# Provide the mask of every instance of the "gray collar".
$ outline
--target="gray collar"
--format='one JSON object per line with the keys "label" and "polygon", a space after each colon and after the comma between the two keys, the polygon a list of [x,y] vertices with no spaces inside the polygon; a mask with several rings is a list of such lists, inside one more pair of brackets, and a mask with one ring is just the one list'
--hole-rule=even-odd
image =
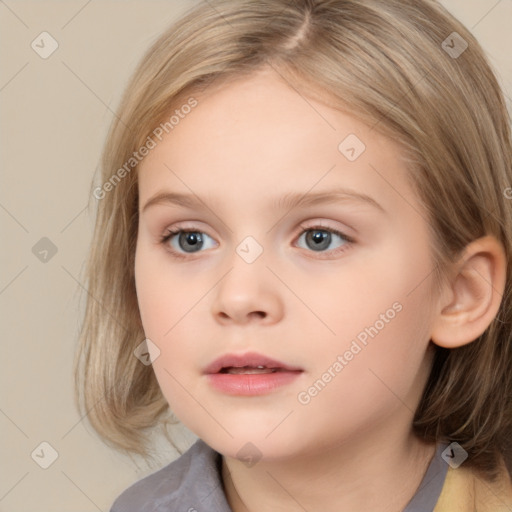
{"label": "gray collar", "polygon": [[[138,481],[122,493],[113,504],[110,512],[172,512],[178,510],[185,512],[232,512],[223,490],[221,471],[222,456],[199,439],[179,458],[160,470]],[[437,502],[443,486],[448,466],[440,455],[447,445],[440,443],[417,491],[403,512],[432,512]]]}

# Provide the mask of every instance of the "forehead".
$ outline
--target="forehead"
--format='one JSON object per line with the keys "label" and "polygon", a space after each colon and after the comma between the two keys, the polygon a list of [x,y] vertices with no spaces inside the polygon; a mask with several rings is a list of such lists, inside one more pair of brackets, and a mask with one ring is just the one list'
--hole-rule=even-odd
{"label": "forehead", "polygon": [[192,95],[198,104],[163,138],[143,161],[140,167],[139,189],[142,200],[164,188],[178,192],[237,200],[240,206],[255,196],[266,197],[302,191],[306,193],[342,186],[378,196],[385,202],[392,204],[400,196],[415,200],[406,183],[407,169],[399,146],[353,117],[301,94],[274,72],[266,70],[234,81],[214,84],[201,93]]}

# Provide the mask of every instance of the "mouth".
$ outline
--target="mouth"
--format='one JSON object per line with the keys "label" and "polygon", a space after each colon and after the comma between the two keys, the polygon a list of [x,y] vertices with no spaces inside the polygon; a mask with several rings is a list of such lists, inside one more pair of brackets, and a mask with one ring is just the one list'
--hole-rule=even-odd
{"label": "mouth", "polygon": [[242,367],[232,367],[222,368],[219,373],[232,374],[261,374],[274,373],[280,371],[284,371],[280,368],[267,368],[263,366],[253,367],[247,366]]}
{"label": "mouth", "polygon": [[240,396],[251,396],[268,394],[276,391],[282,387],[290,384],[305,371],[298,367],[289,365],[256,353],[249,353],[241,355],[228,354],[217,359],[204,370],[209,384],[218,392],[229,395]]}
{"label": "mouth", "polygon": [[247,353],[242,355],[232,354],[227,354],[218,358],[204,369],[204,374],[215,374],[219,373],[224,374],[264,374],[280,372],[302,372],[304,369],[294,366],[292,366],[282,362],[257,353]]}

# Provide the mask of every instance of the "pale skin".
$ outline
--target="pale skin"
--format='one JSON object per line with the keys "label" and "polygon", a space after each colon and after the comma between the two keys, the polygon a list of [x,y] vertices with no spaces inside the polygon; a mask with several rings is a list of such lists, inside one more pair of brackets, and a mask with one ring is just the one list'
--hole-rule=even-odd
{"label": "pale skin", "polygon": [[[356,120],[323,104],[302,97],[269,69],[196,96],[199,105],[144,159],[139,174],[140,216],[135,265],[137,292],[145,334],[162,351],[152,367],[174,414],[192,431],[223,456],[222,474],[226,496],[233,511],[349,511],[400,512],[414,495],[436,448],[414,437],[410,426],[431,366],[434,344],[452,348],[472,342],[485,330],[498,311],[505,282],[505,257],[502,245],[491,236],[472,242],[450,271],[450,282],[437,292],[432,287],[433,262],[427,221],[419,199],[406,182],[407,169],[398,145]],[[255,351],[305,370],[294,382],[263,396],[230,396],[211,388],[201,370],[222,354]],[[300,404],[296,396],[313,384],[360,333],[397,302],[403,307],[308,405]],[[306,207],[275,209],[271,202],[289,193],[311,194],[343,187],[371,197],[381,207],[349,198]],[[196,195],[209,206],[203,209],[162,202],[143,209],[151,197],[165,191]],[[177,235],[162,245],[159,238],[177,227],[202,233],[203,245],[195,252],[186,252]],[[326,249],[316,251],[304,232],[335,229],[354,239],[351,244],[333,233]],[[337,146],[350,134],[355,134],[367,148],[355,161],[349,161]],[[250,235],[264,251],[253,263],[247,263],[235,250]],[[248,441],[257,447],[262,456],[252,468],[236,458],[238,452]],[[169,251],[174,249],[185,257],[176,259]]]}

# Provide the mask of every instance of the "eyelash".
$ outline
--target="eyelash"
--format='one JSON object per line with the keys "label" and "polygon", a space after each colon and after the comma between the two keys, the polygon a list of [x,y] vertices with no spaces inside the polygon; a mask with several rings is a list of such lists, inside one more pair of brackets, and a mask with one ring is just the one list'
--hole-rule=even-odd
{"label": "eyelash", "polygon": [[[312,231],[325,231],[337,235],[346,242],[345,244],[336,249],[329,251],[324,251],[317,253],[319,254],[328,253],[326,254],[336,255],[349,249],[355,242],[353,238],[336,229],[320,225],[308,226],[308,227],[301,225],[302,230],[297,238],[300,238],[305,232]],[[172,237],[181,233],[204,233],[198,229],[188,228],[179,228],[169,229],[160,237],[160,244],[165,245],[167,250],[173,257],[181,259],[187,259],[198,253],[181,253],[169,248],[168,243]],[[308,251],[312,253],[316,251]]]}

